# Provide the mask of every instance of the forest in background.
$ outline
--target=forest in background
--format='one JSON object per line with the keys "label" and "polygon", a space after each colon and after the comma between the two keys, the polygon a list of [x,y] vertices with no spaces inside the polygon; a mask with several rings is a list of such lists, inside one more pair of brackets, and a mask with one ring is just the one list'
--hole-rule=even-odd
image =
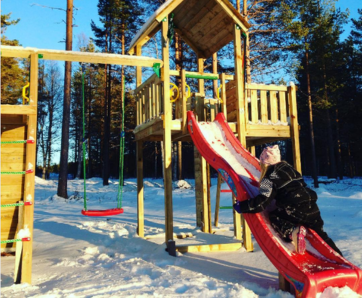
{"label": "forest in background", "polygon": [[[362,9],[358,10],[359,18],[350,20],[348,14],[335,8],[335,1],[309,0],[238,0],[231,2],[251,24],[247,49],[247,82],[286,84],[290,80],[295,81],[298,88],[297,94],[302,166],[303,175],[320,175],[336,178],[362,176],[362,61]],[[122,94],[125,90],[125,177],[136,177],[136,152],[133,131],[136,123],[135,100],[133,94],[135,87],[135,68],[129,67],[72,63],[64,72],[69,74],[68,83],[64,83],[64,74],[58,62],[41,61],[39,67],[37,174],[47,179],[52,172],[82,178],[82,142],[86,142],[87,177],[103,177],[103,184],[107,185],[109,177],[118,178],[119,168]],[[71,26],[67,26],[67,46],[80,51],[125,54],[133,37],[148,18],[164,1],[140,0],[136,1],[98,0],[99,22],[90,24],[95,37],[77,36],[72,44]],[[1,103],[6,104],[21,104],[21,91],[29,74],[29,62],[25,59],[1,58]],[[189,143],[173,143],[173,179],[193,178],[194,174],[193,163],[193,145]],[[171,69],[196,70],[196,55],[176,34],[171,43]],[[146,142],[144,150],[145,177],[162,177],[162,147],[160,142]],[[67,166],[52,163],[52,157],[59,148],[59,141],[64,133],[64,114],[69,109]],[[232,43],[218,52],[218,72],[233,73]],[[19,41],[6,39],[6,28],[19,22],[15,13],[1,16],[2,44],[19,45]],[[160,58],[160,37],[158,33],[148,43],[143,51],[144,55]],[[86,124],[86,138],[82,137],[82,75],[84,75],[84,89]],[[291,162],[291,141],[279,142],[285,159]],[[352,21],[352,31],[346,39],[341,40],[342,27],[347,21]],[[209,58],[205,63],[205,72],[212,72],[212,62]],[[207,94],[213,95],[213,86],[206,84]],[[196,89],[196,80],[190,79],[187,84]],[[144,70],[143,81],[152,73]],[[256,152],[258,157],[263,147],[258,146]],[[66,193],[58,190],[58,195],[67,197]]]}

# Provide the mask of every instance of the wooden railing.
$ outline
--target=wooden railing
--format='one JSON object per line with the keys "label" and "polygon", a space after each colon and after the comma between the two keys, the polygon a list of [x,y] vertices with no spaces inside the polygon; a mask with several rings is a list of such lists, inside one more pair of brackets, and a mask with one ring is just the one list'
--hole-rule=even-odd
{"label": "wooden railing", "polygon": [[[193,109],[198,115],[200,120],[212,121],[217,113],[223,112],[230,123],[237,121],[237,108],[236,87],[232,75],[220,74],[221,75],[209,74],[211,80],[215,76],[219,78],[222,87],[220,91],[220,99],[206,99],[204,94],[193,93],[192,98],[187,98],[186,78],[191,76],[195,77],[203,75],[196,72],[176,71],[172,70],[169,75],[181,77],[181,87],[179,99],[173,105],[173,113],[172,120],[180,119],[182,124],[182,131],[187,133],[187,111]],[[246,84],[244,113],[246,125],[252,124],[255,125],[291,125],[290,115],[292,106],[296,106],[295,87],[255,84]],[[163,112],[164,100],[162,84],[162,80],[154,74],[135,90],[135,94],[137,102],[137,126],[162,116]],[[225,80],[229,80],[228,84]]]}

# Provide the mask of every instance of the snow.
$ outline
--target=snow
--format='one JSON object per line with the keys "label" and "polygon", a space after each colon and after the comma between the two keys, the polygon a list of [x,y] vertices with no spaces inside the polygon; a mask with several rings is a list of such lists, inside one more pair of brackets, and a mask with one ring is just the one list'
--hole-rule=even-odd
{"label": "snow", "polygon": [[[36,177],[34,225],[33,267],[32,284],[13,285],[14,257],[1,257],[1,297],[27,297],[103,297],[194,297],[293,298],[291,294],[278,290],[278,273],[254,241],[255,251],[250,254],[243,249],[233,252],[191,253],[180,254],[176,257],[169,256],[165,251],[164,238],[164,192],[162,179],[144,179],[145,207],[145,234],[150,236],[148,240],[137,237],[137,188],[136,179],[125,180],[123,204],[124,214],[107,218],[83,217],[80,212],[83,207],[83,180],[69,180],[67,193],[73,197],[70,201],[56,196],[57,180],[46,181]],[[319,198],[319,204],[325,224],[325,229],[349,261],[362,268],[362,220],[362,178],[346,179],[321,186],[317,191]],[[174,182],[173,199],[174,221],[174,230],[176,234],[191,232],[195,237],[175,240],[177,244],[192,243],[233,242],[233,222],[231,210],[220,210],[219,227],[215,229],[217,235],[203,234],[195,225],[195,215],[194,180]],[[89,209],[103,209],[116,207],[117,181],[112,179],[109,186],[102,186],[102,178],[87,179],[87,194]],[[316,298],[362,298],[347,287],[342,288],[328,288]],[[217,179],[213,177],[211,190],[212,208],[214,213]],[[231,193],[221,193],[221,205],[231,205]],[[311,187],[313,180],[307,177],[306,181]],[[221,187],[227,189],[226,183]]]}

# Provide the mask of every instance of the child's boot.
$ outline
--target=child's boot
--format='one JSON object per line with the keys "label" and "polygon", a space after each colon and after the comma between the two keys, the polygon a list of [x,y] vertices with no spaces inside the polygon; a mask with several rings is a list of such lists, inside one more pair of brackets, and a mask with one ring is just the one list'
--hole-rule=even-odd
{"label": "child's boot", "polygon": [[299,226],[295,228],[294,229],[291,235],[290,234],[290,239],[291,239],[294,245],[297,252],[297,253],[302,254],[304,254],[306,249],[306,243],[305,239],[306,233],[307,232],[305,227],[303,226]]}

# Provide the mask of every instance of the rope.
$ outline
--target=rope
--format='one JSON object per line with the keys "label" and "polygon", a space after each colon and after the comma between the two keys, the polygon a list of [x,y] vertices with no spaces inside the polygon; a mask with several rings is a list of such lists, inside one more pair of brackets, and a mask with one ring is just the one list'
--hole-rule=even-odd
{"label": "rope", "polygon": [[86,154],[85,135],[85,108],[84,89],[84,64],[82,64],[82,111],[83,131],[83,140],[82,145],[83,157],[83,161],[84,189],[84,210],[87,211],[87,207],[86,188]]}
{"label": "rope", "polygon": [[119,182],[117,198],[117,208],[122,208],[123,192],[123,186],[124,178],[123,180],[124,162],[124,153],[125,141],[124,120],[124,116],[125,114],[124,109],[125,103],[124,105],[125,99],[125,80],[124,76],[122,77],[123,81],[123,85],[122,104],[122,122],[121,126],[120,143],[120,150],[119,171]]}

